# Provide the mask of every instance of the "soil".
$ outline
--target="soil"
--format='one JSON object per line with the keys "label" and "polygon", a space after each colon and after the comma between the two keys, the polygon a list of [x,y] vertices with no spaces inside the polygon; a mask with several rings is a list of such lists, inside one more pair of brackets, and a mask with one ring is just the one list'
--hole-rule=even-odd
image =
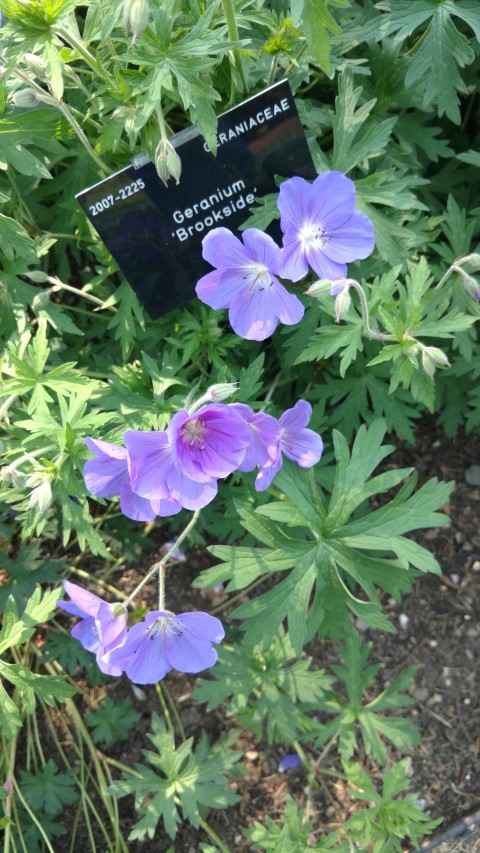
{"label": "soil", "polygon": [[[480,810],[480,704],[478,700],[480,617],[480,537],[478,519],[480,512],[480,488],[465,481],[465,469],[480,462],[480,436],[445,437],[430,418],[417,426],[415,447],[393,441],[398,449],[387,460],[387,467],[415,466],[423,482],[433,477],[457,483],[445,511],[451,517],[451,526],[417,533],[415,538],[435,554],[443,569],[442,577],[423,576],[400,605],[388,599],[384,606],[399,632],[395,635],[363,633],[374,642],[371,662],[381,663],[381,689],[394,679],[402,668],[413,664],[416,668],[415,683],[411,691],[415,704],[403,711],[420,729],[422,741],[410,754],[412,786],[430,816],[445,819],[434,835],[435,850],[439,853],[480,852],[480,818],[472,830],[438,845],[445,830]],[[302,808],[306,805],[306,777],[302,768],[282,774],[278,773],[278,761],[288,749],[257,741],[249,732],[243,732],[237,746],[244,752],[247,774],[235,784],[243,800],[227,810],[210,813],[208,822],[225,844],[238,853],[247,853],[251,848],[241,830],[269,816],[275,820],[282,813],[286,797],[291,795]],[[208,715],[190,697],[196,678],[174,672],[166,681],[175,700],[188,736],[198,737],[204,727],[213,739],[233,725],[216,712]],[[223,594],[190,589],[186,608],[185,597],[189,582],[214,559],[207,554],[193,550],[178,575],[181,587],[169,582],[169,599],[173,609],[212,609]],[[141,758],[141,749],[150,745],[146,738],[152,711],[160,711],[155,687],[145,687],[141,699],[133,697],[133,703],[142,716],[134,737],[112,748],[108,754],[130,766]],[[165,853],[170,849],[182,853],[198,853],[201,842],[212,843],[206,834],[185,824],[179,831],[174,845],[160,828],[154,840],[129,844],[133,853]],[[310,816],[315,824],[331,830],[347,817],[353,803],[339,791],[335,809],[321,791],[311,801]],[[135,817],[130,799],[119,801],[120,819],[125,839]],[[107,693],[113,699],[133,694],[126,680],[108,682]],[[322,651],[322,667],[336,661],[333,645]],[[126,592],[138,579],[133,569],[122,575]],[[144,590],[145,603],[152,607],[156,594],[153,586]],[[69,850],[59,838],[57,853]],[[112,583],[119,584],[121,579],[113,576]]]}

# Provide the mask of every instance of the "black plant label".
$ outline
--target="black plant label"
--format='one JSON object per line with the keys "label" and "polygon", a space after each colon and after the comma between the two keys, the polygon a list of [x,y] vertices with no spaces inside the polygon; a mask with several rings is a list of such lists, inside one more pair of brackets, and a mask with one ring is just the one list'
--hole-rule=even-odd
{"label": "black plant label", "polygon": [[[77,194],[77,199],[152,319],[159,317],[195,297],[195,285],[199,278],[212,269],[202,258],[201,241],[212,228],[225,227],[235,232],[246,219],[256,199],[276,190],[275,176],[314,178],[316,173],[288,81],[281,81],[238,105],[219,116],[217,135],[217,156],[213,155],[196,127],[188,128],[170,139],[181,159],[182,169],[178,186],[172,178],[166,187],[159,178],[153,163],[145,158],[135,158],[131,165]],[[280,237],[276,222],[271,231],[273,237]]]}

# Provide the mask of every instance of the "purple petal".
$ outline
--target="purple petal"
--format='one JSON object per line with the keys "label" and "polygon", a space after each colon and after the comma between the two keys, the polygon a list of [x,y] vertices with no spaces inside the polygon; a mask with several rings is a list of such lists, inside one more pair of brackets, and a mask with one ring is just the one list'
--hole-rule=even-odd
{"label": "purple petal", "polygon": [[100,644],[100,638],[96,621],[93,617],[87,617],[73,627],[71,631],[71,635],[80,642],[87,651],[96,652]]}
{"label": "purple petal", "polygon": [[307,246],[306,250],[306,256],[311,267],[320,278],[331,280],[346,277],[347,273],[347,265],[343,263],[339,263],[327,257],[325,250],[327,243],[324,247],[318,248],[312,245]]}
{"label": "purple petal", "polygon": [[219,620],[203,612],[197,613],[186,613],[175,617],[174,621],[181,629],[181,634],[173,634],[167,648],[167,657],[171,666],[179,671],[193,673],[198,672],[211,666],[216,662],[218,655],[211,642],[220,642],[224,636],[223,626]]}
{"label": "purple petal", "polygon": [[171,496],[163,499],[155,499],[151,501],[152,508],[157,516],[162,517],[167,517],[178,514],[182,508],[181,504]]}
{"label": "purple petal", "polygon": [[352,214],[355,207],[355,186],[353,182],[339,171],[330,171],[320,174],[311,185],[312,191],[308,206],[309,220],[323,226],[329,230],[339,228]]}
{"label": "purple petal", "polygon": [[262,412],[255,414],[251,408],[243,404],[232,404],[248,425],[251,433],[251,441],[242,463],[238,465],[238,470],[244,472],[252,471],[258,465],[262,465],[271,460],[276,460],[280,451],[280,443],[279,438],[280,424],[275,418]]}
{"label": "purple petal", "polygon": [[272,310],[271,299],[269,295],[270,288],[262,290],[252,291],[244,291],[231,301],[229,313],[229,321],[236,334],[247,340],[262,341],[271,336],[275,330],[278,323],[278,318]]}
{"label": "purple petal", "polygon": [[250,440],[250,434],[246,425],[236,412],[227,405],[219,403],[207,406],[191,416],[184,412],[177,413],[171,421],[167,430],[175,463],[188,476],[196,482],[210,482],[212,478],[227,477],[242,460]]}
{"label": "purple petal", "polygon": [[68,602],[61,600],[56,604],[69,613],[84,619],[87,616],[96,617],[99,606],[102,604],[102,599],[81,587],[69,581],[63,580],[63,586],[72,601]]}
{"label": "purple petal", "polygon": [[220,643],[225,636],[225,632],[222,624],[220,620],[202,611],[197,611],[183,613],[175,616],[175,620],[188,632],[190,636],[216,643]]}
{"label": "purple petal", "polygon": [[275,309],[280,322],[286,325],[293,325],[299,322],[303,317],[305,309],[303,305],[300,301],[294,294],[290,294],[279,282],[274,281],[272,287],[274,289],[275,303]]}
{"label": "purple petal", "polygon": [[229,307],[230,302],[237,292],[245,287],[245,283],[240,270],[237,268],[233,269],[223,269],[215,270],[205,275],[198,281],[195,289],[198,298],[210,307],[216,310],[221,310]]}
{"label": "purple petal", "polygon": [[260,492],[266,490],[271,484],[277,473],[279,472],[283,465],[283,458],[280,452],[276,462],[268,462],[264,465],[260,467],[258,474],[255,481],[255,490]]}
{"label": "purple petal", "polygon": [[242,237],[245,247],[252,260],[265,266],[272,273],[278,273],[281,254],[281,249],[270,236],[255,228],[250,228],[243,232]]}
{"label": "purple petal", "polygon": [[372,253],[375,246],[375,240],[373,223],[364,213],[354,212],[350,218],[341,226],[334,229],[330,238],[323,248],[324,255],[334,262],[343,263],[366,258]]}
{"label": "purple petal", "polygon": [[123,514],[127,517],[134,520],[139,521],[149,522],[154,520],[157,514],[154,509],[150,500],[142,497],[135,493],[132,489],[129,482],[124,484],[120,493],[120,508]]}
{"label": "purple petal", "polygon": [[293,232],[297,232],[303,223],[307,221],[309,217],[310,203],[312,192],[312,186],[305,179],[298,177],[293,177],[283,182],[280,186],[278,205],[280,212],[280,225],[283,233]]}
{"label": "purple petal", "polygon": [[294,407],[285,411],[281,416],[279,422],[280,426],[285,431],[295,432],[307,426],[312,414],[312,407],[306,400],[298,400]]}
{"label": "purple petal", "polygon": [[287,754],[283,757],[279,763],[278,768],[278,772],[282,773],[287,771],[298,767],[302,763],[300,757],[296,754]]}
{"label": "purple petal", "polygon": [[210,231],[202,241],[203,258],[214,267],[218,269],[230,269],[247,266],[251,264],[252,260],[248,252],[240,240],[227,228],[220,227]]}
{"label": "purple petal", "polygon": [[126,431],[124,437],[125,444],[128,452],[130,479],[132,489],[140,496],[150,499],[165,498],[169,496],[166,479],[173,462],[166,432],[160,431],[145,432],[141,431]]}
{"label": "purple petal", "polygon": [[127,454],[126,449],[117,445],[87,437],[85,442],[90,450],[96,454],[96,458],[85,462],[83,473],[86,485],[91,494],[103,497],[113,497],[119,495],[121,488],[128,477]]}
{"label": "purple petal", "polygon": [[317,463],[321,457],[323,450],[323,442],[320,436],[312,430],[308,429],[304,429],[296,435],[291,437],[283,435],[281,442],[281,448],[283,453],[291,460],[295,462],[301,467],[307,468],[311,467]]}
{"label": "purple petal", "polygon": [[168,479],[168,484],[173,498],[180,503],[183,508],[190,510],[194,510],[202,508],[208,504],[215,498],[218,489],[216,480],[212,478],[209,482],[204,482],[200,483],[194,481],[179,469],[172,467]]}
{"label": "purple petal", "polygon": [[280,277],[295,282],[299,281],[307,275],[309,270],[307,257],[301,239],[295,234],[284,235],[283,242],[284,247],[282,251],[281,264],[279,273]]}

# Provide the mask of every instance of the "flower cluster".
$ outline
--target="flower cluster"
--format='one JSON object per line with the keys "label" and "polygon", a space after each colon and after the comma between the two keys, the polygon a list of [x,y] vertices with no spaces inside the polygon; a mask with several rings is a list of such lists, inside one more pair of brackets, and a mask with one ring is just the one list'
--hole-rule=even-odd
{"label": "flower cluster", "polygon": [[155,611],[148,613],[143,621],[126,630],[126,608],[121,604],[110,605],[95,595],[66,580],[64,586],[72,601],[66,602],[61,600],[57,602],[58,606],[81,620],[72,630],[72,634],[87,650],[95,653],[98,666],[104,673],[116,676],[125,673],[132,682],[138,684],[155,683],[164,677],[172,667],[181,672],[195,673],[213,665],[219,656],[211,643],[218,643],[224,638],[224,629],[219,619],[203,612],[189,612],[177,615],[167,611]]}
{"label": "flower cluster", "polygon": [[302,467],[311,467],[319,461],[323,448],[321,437],[307,427],[311,414],[311,405],[301,399],[278,420],[265,413],[254,413],[249,406],[242,404],[211,403],[190,414],[186,409],[176,412],[165,431],[127,430],[124,435],[124,447],[97,439],[86,438],[87,447],[96,455],[84,467],[85,484],[91,493],[103,497],[119,496],[121,510],[127,517],[141,521],[151,521],[157,516],[171,516],[183,509],[196,510],[205,506],[216,496],[218,479],[226,477],[236,470],[247,472],[257,468],[256,489],[261,491],[267,488],[282,465],[282,453]]}
{"label": "flower cluster", "polygon": [[242,236],[243,243],[226,228],[214,228],[203,240],[203,257],[216,269],[201,278],[196,285],[196,293],[203,302],[215,309],[229,308],[229,320],[234,331],[245,339],[262,341],[273,333],[279,321],[288,325],[296,324],[303,318],[304,307],[297,297],[289,293],[279,281],[277,276],[297,282],[306,276],[310,267],[322,278],[333,280],[346,277],[348,262],[368,257],[374,249],[374,231],[372,222],[366,215],[355,210],[355,184],[338,171],[328,171],[318,176],[312,184],[297,176],[281,183],[278,203],[283,241],[281,250],[268,235],[255,228],[245,230]]}

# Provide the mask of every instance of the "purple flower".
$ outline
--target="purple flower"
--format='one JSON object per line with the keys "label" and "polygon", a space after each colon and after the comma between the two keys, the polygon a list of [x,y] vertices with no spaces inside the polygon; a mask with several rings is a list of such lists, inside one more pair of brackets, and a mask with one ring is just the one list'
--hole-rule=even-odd
{"label": "purple flower", "polygon": [[207,482],[213,478],[226,477],[236,469],[242,461],[251,439],[251,433],[244,421],[234,408],[226,404],[218,403],[205,406],[191,416],[185,409],[177,412],[168,425],[167,432],[174,462],[178,467],[196,482]]}
{"label": "purple flower", "polygon": [[140,684],[156,683],[172,668],[182,672],[195,673],[211,666],[216,662],[218,655],[211,643],[220,643],[224,636],[223,626],[218,619],[204,612],[188,612],[176,616],[166,611],[154,611],[147,614],[144,621],[133,626],[127,634],[126,640],[122,646],[111,651],[108,655],[108,661],[122,669],[133,683]]}
{"label": "purple flower", "polygon": [[86,485],[91,494],[103,497],[109,497],[120,496],[120,506],[122,513],[133,520],[142,521],[153,521],[156,516],[168,516],[176,514],[182,509],[180,503],[167,494],[156,500],[147,499],[139,495],[132,490],[129,474],[127,450],[120,446],[107,442],[86,437],[85,442],[88,448],[97,455],[85,464],[83,473]]}
{"label": "purple flower", "polygon": [[171,449],[166,432],[154,431],[150,432],[136,431],[125,431],[124,440],[128,451],[131,482],[135,492],[151,500],[173,499],[186,509],[193,510],[202,508],[212,501],[217,492],[217,480],[211,477],[208,481],[200,483],[193,480],[174,464]]}
{"label": "purple flower", "polygon": [[82,620],[72,629],[71,634],[83,645],[86,650],[96,654],[97,663],[102,672],[116,676],[120,675],[122,671],[117,665],[103,661],[103,655],[123,642],[126,635],[126,609],[120,604],[110,605],[92,593],[68,581],[63,581],[63,587],[71,599],[70,603],[59,599],[56,605],[71,615],[78,617]]}
{"label": "purple flower", "polygon": [[281,250],[269,236],[254,228],[245,230],[242,235],[243,243],[226,228],[215,228],[202,241],[204,259],[217,269],[202,277],[197,284],[196,291],[199,298],[208,305],[216,310],[228,308],[231,326],[238,335],[246,339],[261,341],[272,335],[279,321],[288,325],[296,324],[303,318],[304,307],[297,297],[289,293],[275,276],[280,273]]}
{"label": "purple flower", "polygon": [[348,262],[368,257],[374,249],[374,231],[372,222],[366,215],[355,210],[355,185],[351,180],[338,171],[328,171],[318,176],[312,184],[299,177],[290,178],[281,184],[278,205],[281,215],[280,223],[283,234],[282,264],[278,274],[295,282],[307,275],[309,264],[319,277],[327,279],[345,277]]}
{"label": "purple flower", "polygon": [[243,460],[237,467],[239,471],[246,472],[252,471],[258,466],[277,461],[280,453],[280,424],[275,418],[262,412],[256,413],[247,405],[241,403],[231,405],[244,420],[251,432],[251,439]]}
{"label": "purple flower", "polygon": [[321,457],[323,449],[323,443],[321,437],[311,429],[306,428],[311,416],[312,410],[310,405],[307,401],[299,400],[294,407],[285,411],[279,419],[280,453],[276,461],[268,461],[261,466],[255,482],[256,491],[263,491],[268,488],[283,464],[282,452],[292,461],[296,462],[300,467],[307,468],[311,467],[317,463]]}
{"label": "purple flower", "polygon": [[296,769],[301,763],[301,758],[296,754],[287,754],[283,757],[279,763],[278,768],[278,772],[282,773],[292,769]]}

